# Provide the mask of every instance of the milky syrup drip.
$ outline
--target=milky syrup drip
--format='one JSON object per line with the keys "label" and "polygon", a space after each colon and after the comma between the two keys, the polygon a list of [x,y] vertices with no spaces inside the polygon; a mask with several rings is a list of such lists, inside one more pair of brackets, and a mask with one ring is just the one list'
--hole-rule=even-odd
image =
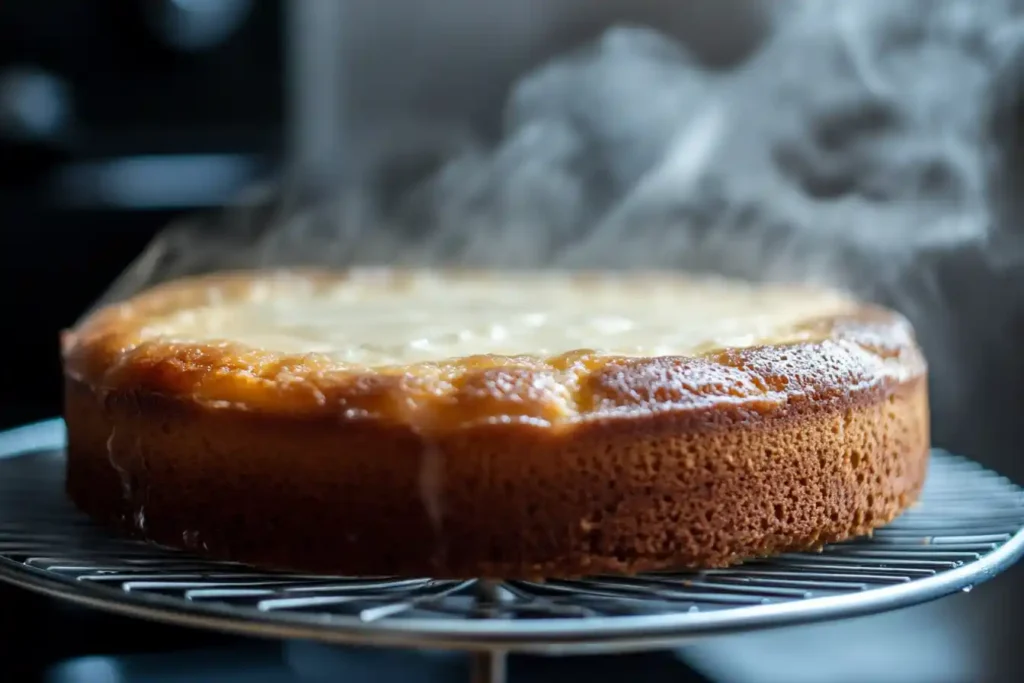
{"label": "milky syrup drip", "polygon": [[716,280],[685,282],[670,278],[599,276],[577,277],[559,274],[501,274],[454,276],[423,272],[394,275],[357,272],[344,279],[326,283],[302,277],[276,277],[255,281],[243,296],[226,299],[212,287],[202,304],[150,320],[141,331],[141,338],[188,343],[237,342],[258,349],[291,354],[320,353],[344,363],[367,367],[430,362],[479,354],[553,356],[584,348],[608,355],[639,356],[689,355],[721,348],[783,343],[808,339],[812,333],[798,328],[802,322],[850,310],[852,302],[836,294],[800,289],[761,287]]}

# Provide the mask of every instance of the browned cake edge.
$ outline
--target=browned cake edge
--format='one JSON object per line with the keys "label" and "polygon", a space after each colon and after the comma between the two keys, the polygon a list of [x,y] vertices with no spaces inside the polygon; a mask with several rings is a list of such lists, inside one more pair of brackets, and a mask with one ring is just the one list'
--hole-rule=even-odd
{"label": "browned cake edge", "polygon": [[[80,508],[94,517],[150,541],[215,557],[286,569],[353,575],[537,577],[728,565],[752,557],[810,548],[866,533],[892,520],[917,498],[924,481],[929,449],[928,405],[924,363],[903,318],[880,309],[866,307],[853,316],[812,323],[828,327],[824,340],[780,346],[730,350],[695,358],[589,359],[576,392],[577,413],[572,419],[546,420],[550,406],[529,392],[542,369],[503,361],[474,366],[461,377],[459,410],[473,415],[470,421],[433,409],[430,422],[405,420],[395,406],[423,388],[406,374],[349,376],[317,385],[327,402],[305,411],[306,399],[288,403],[296,389],[261,382],[262,398],[252,403],[213,400],[226,375],[234,400],[248,387],[236,381],[253,367],[224,357],[214,370],[181,359],[208,359],[209,349],[165,349],[158,363],[146,354],[120,363],[116,374],[87,375],[66,356],[67,492]],[[486,414],[512,416],[502,421],[476,419]]]}

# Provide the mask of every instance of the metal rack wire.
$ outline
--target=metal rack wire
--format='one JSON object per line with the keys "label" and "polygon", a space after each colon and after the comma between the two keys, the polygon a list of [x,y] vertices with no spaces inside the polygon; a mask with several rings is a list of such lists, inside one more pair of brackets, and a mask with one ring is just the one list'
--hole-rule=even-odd
{"label": "metal rack wire", "polygon": [[922,502],[873,537],[831,546],[817,554],[792,554],[724,570],[540,582],[330,577],[261,572],[245,566],[211,561],[122,539],[95,526],[66,502],[62,488],[64,435],[61,421],[51,421],[0,434],[0,579],[75,602],[137,616],[230,631],[335,642],[460,649],[476,652],[475,678],[482,681],[502,680],[505,651],[562,652],[652,649],[704,636],[872,613],[928,600],[973,586],[1009,566],[1024,550],[1024,491],[969,460],[937,451]]}

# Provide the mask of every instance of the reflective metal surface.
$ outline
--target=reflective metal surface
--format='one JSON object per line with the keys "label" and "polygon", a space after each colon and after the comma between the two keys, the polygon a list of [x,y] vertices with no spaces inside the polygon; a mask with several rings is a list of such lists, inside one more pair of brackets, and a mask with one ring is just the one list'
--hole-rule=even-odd
{"label": "reflective metal surface", "polygon": [[1024,551],[1024,491],[966,459],[936,451],[923,501],[873,538],[830,546],[819,554],[794,554],[726,570],[545,582],[329,577],[260,572],[245,566],[210,561],[121,539],[95,526],[66,502],[62,490],[64,433],[61,421],[50,421],[0,434],[0,579],[83,604],[136,616],[234,632],[317,639],[330,642],[461,649],[484,652],[504,650],[542,652],[652,649],[712,635],[866,614],[922,602],[971,587],[1010,565]]}

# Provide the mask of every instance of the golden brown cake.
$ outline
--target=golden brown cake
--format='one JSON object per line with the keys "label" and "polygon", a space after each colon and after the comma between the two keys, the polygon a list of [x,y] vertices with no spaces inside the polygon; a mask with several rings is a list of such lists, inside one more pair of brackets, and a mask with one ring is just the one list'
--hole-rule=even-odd
{"label": "golden brown cake", "polygon": [[724,565],[864,534],[890,521],[915,500],[925,479],[929,445],[925,363],[904,318],[829,292],[663,275],[353,271],[343,273],[301,272],[230,274],[175,281],[94,313],[63,338],[68,440],[67,491],[76,504],[91,516],[141,538],[215,557],[275,568],[335,574],[534,578]]}

